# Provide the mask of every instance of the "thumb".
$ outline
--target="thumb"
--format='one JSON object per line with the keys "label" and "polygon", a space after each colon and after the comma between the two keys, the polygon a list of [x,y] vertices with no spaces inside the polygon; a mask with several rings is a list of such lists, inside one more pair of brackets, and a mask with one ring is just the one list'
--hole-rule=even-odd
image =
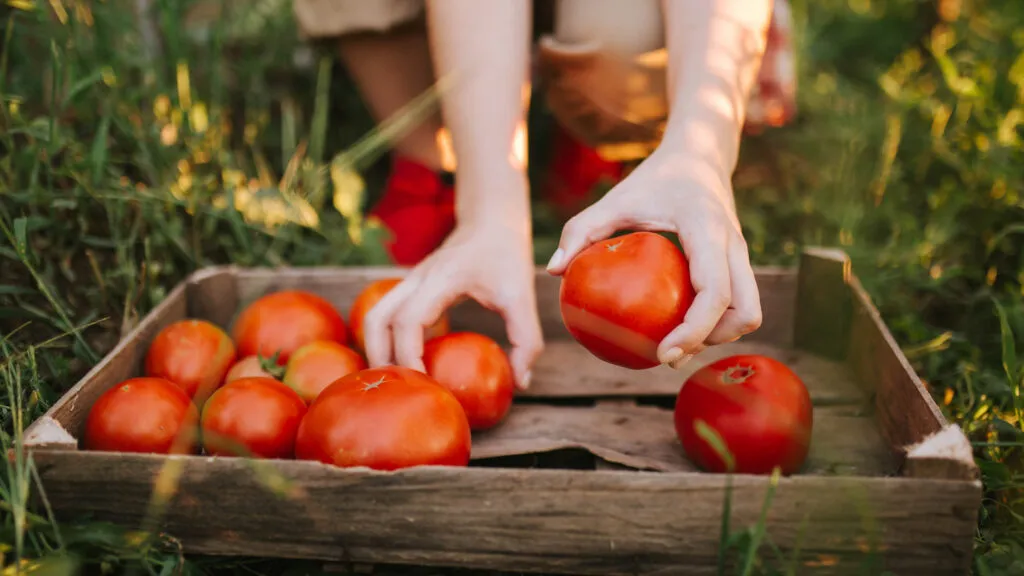
{"label": "thumb", "polygon": [[608,209],[607,203],[599,201],[573,217],[564,225],[558,247],[547,266],[547,272],[556,275],[562,274],[576,255],[591,244],[611,236],[617,229],[617,223],[612,215],[612,211]]}
{"label": "thumb", "polygon": [[508,338],[512,346],[509,357],[517,387],[523,390],[529,387],[532,366],[543,349],[543,337],[536,306],[529,302],[520,301],[517,305],[509,307],[502,314],[505,321]]}

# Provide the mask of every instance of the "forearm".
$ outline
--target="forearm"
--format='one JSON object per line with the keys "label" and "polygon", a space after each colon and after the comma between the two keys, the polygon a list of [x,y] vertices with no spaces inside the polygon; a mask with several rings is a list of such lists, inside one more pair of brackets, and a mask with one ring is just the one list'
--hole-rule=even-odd
{"label": "forearm", "polygon": [[459,186],[456,208],[460,224],[487,221],[488,225],[500,224],[529,232],[529,199],[524,167],[514,153],[515,130],[523,115],[523,95],[528,79],[529,51],[530,3],[519,0],[431,0],[426,4],[435,69],[440,79],[452,75],[453,82],[441,98],[442,113],[451,136],[457,163],[456,176]]}
{"label": "forearm", "polygon": [[668,84],[670,111],[663,145],[700,157],[706,161],[709,171],[717,172],[719,178],[731,176],[736,164],[746,103],[754,83],[766,43],[766,33],[772,10],[772,0],[663,0],[666,42],[668,53]]}

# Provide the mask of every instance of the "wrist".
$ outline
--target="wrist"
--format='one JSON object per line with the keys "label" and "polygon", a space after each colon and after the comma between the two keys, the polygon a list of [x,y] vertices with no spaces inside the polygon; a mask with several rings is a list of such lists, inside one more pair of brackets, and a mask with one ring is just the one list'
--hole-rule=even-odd
{"label": "wrist", "polygon": [[722,180],[728,180],[736,166],[740,143],[741,125],[722,109],[712,105],[708,97],[675,107],[681,112],[671,115],[658,148],[694,159],[699,159],[706,167],[715,171]]}
{"label": "wrist", "polygon": [[456,207],[458,227],[475,236],[524,238],[529,239],[532,235],[529,191],[526,174],[522,171],[508,165],[488,170],[458,170],[456,178]]}

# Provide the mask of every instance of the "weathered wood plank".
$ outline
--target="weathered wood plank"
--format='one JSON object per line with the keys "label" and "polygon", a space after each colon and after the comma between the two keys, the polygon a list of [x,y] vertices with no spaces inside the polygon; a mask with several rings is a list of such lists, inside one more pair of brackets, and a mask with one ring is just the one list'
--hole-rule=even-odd
{"label": "weathered wood plank", "polygon": [[189,317],[205,319],[229,331],[234,319],[240,311],[239,301],[238,270],[232,266],[208,268],[198,271],[186,280],[187,313]]}
{"label": "weathered wood plank", "polygon": [[[29,445],[37,441],[39,445],[52,443],[41,438],[53,438],[53,424],[60,425],[71,437],[78,438],[90,408],[97,399],[109,388],[126,379],[139,375],[150,342],[159,330],[171,323],[185,317],[187,308],[185,289],[183,284],[177,287],[140,322],[138,326],[122,339],[109,354],[105,357],[47,411],[46,415],[29,426],[25,432]],[[49,432],[42,430],[43,426],[51,428]]]}
{"label": "weathered wood plank", "polygon": [[[847,362],[862,386],[872,396],[880,431],[895,451],[901,452],[946,429],[949,423],[911,366],[864,289],[854,277],[849,283],[853,301],[853,315]],[[977,469],[972,460],[965,462],[951,453],[939,451],[925,456],[933,462],[911,466],[915,473],[932,476],[940,470],[947,470],[949,479],[977,476]],[[961,445],[968,443],[961,430],[957,429],[948,433],[961,436],[950,443]],[[949,460],[943,464],[933,460]]]}
{"label": "weathered wood plank", "polygon": [[786,364],[802,379],[816,405],[863,404],[867,399],[847,364],[829,360],[804,351],[744,339],[737,342],[708,348],[678,370],[665,366],[639,371],[616,366],[600,360],[572,340],[547,341],[545,349],[533,367],[531,387],[519,394],[524,397],[560,397],[565,398],[675,396],[684,382],[699,368],[719,359],[736,354],[760,354],[774,358]]}
{"label": "weathered wood plank", "polygon": [[812,248],[803,251],[799,268],[794,340],[797,347],[832,359],[841,360],[845,358],[849,336],[851,311],[850,292],[847,284],[852,275],[849,258],[839,250]]}
{"label": "weathered wood plank", "polygon": [[[671,410],[657,407],[622,404],[604,404],[593,407],[564,407],[530,404],[514,405],[504,423],[493,430],[475,433],[473,441],[473,460],[575,448],[583,449],[606,461],[638,469],[672,472],[697,470],[687,458],[676,435]],[[816,407],[810,453],[801,474],[841,474],[855,476],[882,476],[896,474],[897,463],[871,418],[854,407]]]}
{"label": "weathered wood plank", "polygon": [[[182,463],[180,482],[162,528],[182,541],[187,551],[363,562],[404,563],[582,574],[702,574],[714,569],[725,477],[711,474],[594,471],[420,468],[394,473],[342,470],[305,462],[263,462],[292,481],[288,497],[275,497],[242,459],[189,457],[172,459]],[[969,565],[980,483],[904,479],[796,476],[781,479],[767,520],[767,532],[786,554],[800,541],[800,573],[858,574],[873,542],[883,569],[902,574],[963,574]],[[40,452],[36,460],[47,495],[61,517],[86,513],[128,525],[137,525],[144,516],[152,484],[166,460],[152,456]],[[756,522],[768,485],[767,477],[734,477],[731,525],[740,530]]]}

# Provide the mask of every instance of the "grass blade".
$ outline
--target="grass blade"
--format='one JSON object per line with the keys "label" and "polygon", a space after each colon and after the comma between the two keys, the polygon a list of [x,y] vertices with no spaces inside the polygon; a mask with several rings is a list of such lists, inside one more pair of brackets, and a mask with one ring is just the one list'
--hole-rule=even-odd
{"label": "grass blade", "polygon": [[781,474],[780,470],[777,466],[771,475],[768,488],[758,522],[755,526],[752,537],[747,550],[742,576],[749,576],[752,572],[757,553],[766,532],[766,520],[768,511],[770,508]]}

